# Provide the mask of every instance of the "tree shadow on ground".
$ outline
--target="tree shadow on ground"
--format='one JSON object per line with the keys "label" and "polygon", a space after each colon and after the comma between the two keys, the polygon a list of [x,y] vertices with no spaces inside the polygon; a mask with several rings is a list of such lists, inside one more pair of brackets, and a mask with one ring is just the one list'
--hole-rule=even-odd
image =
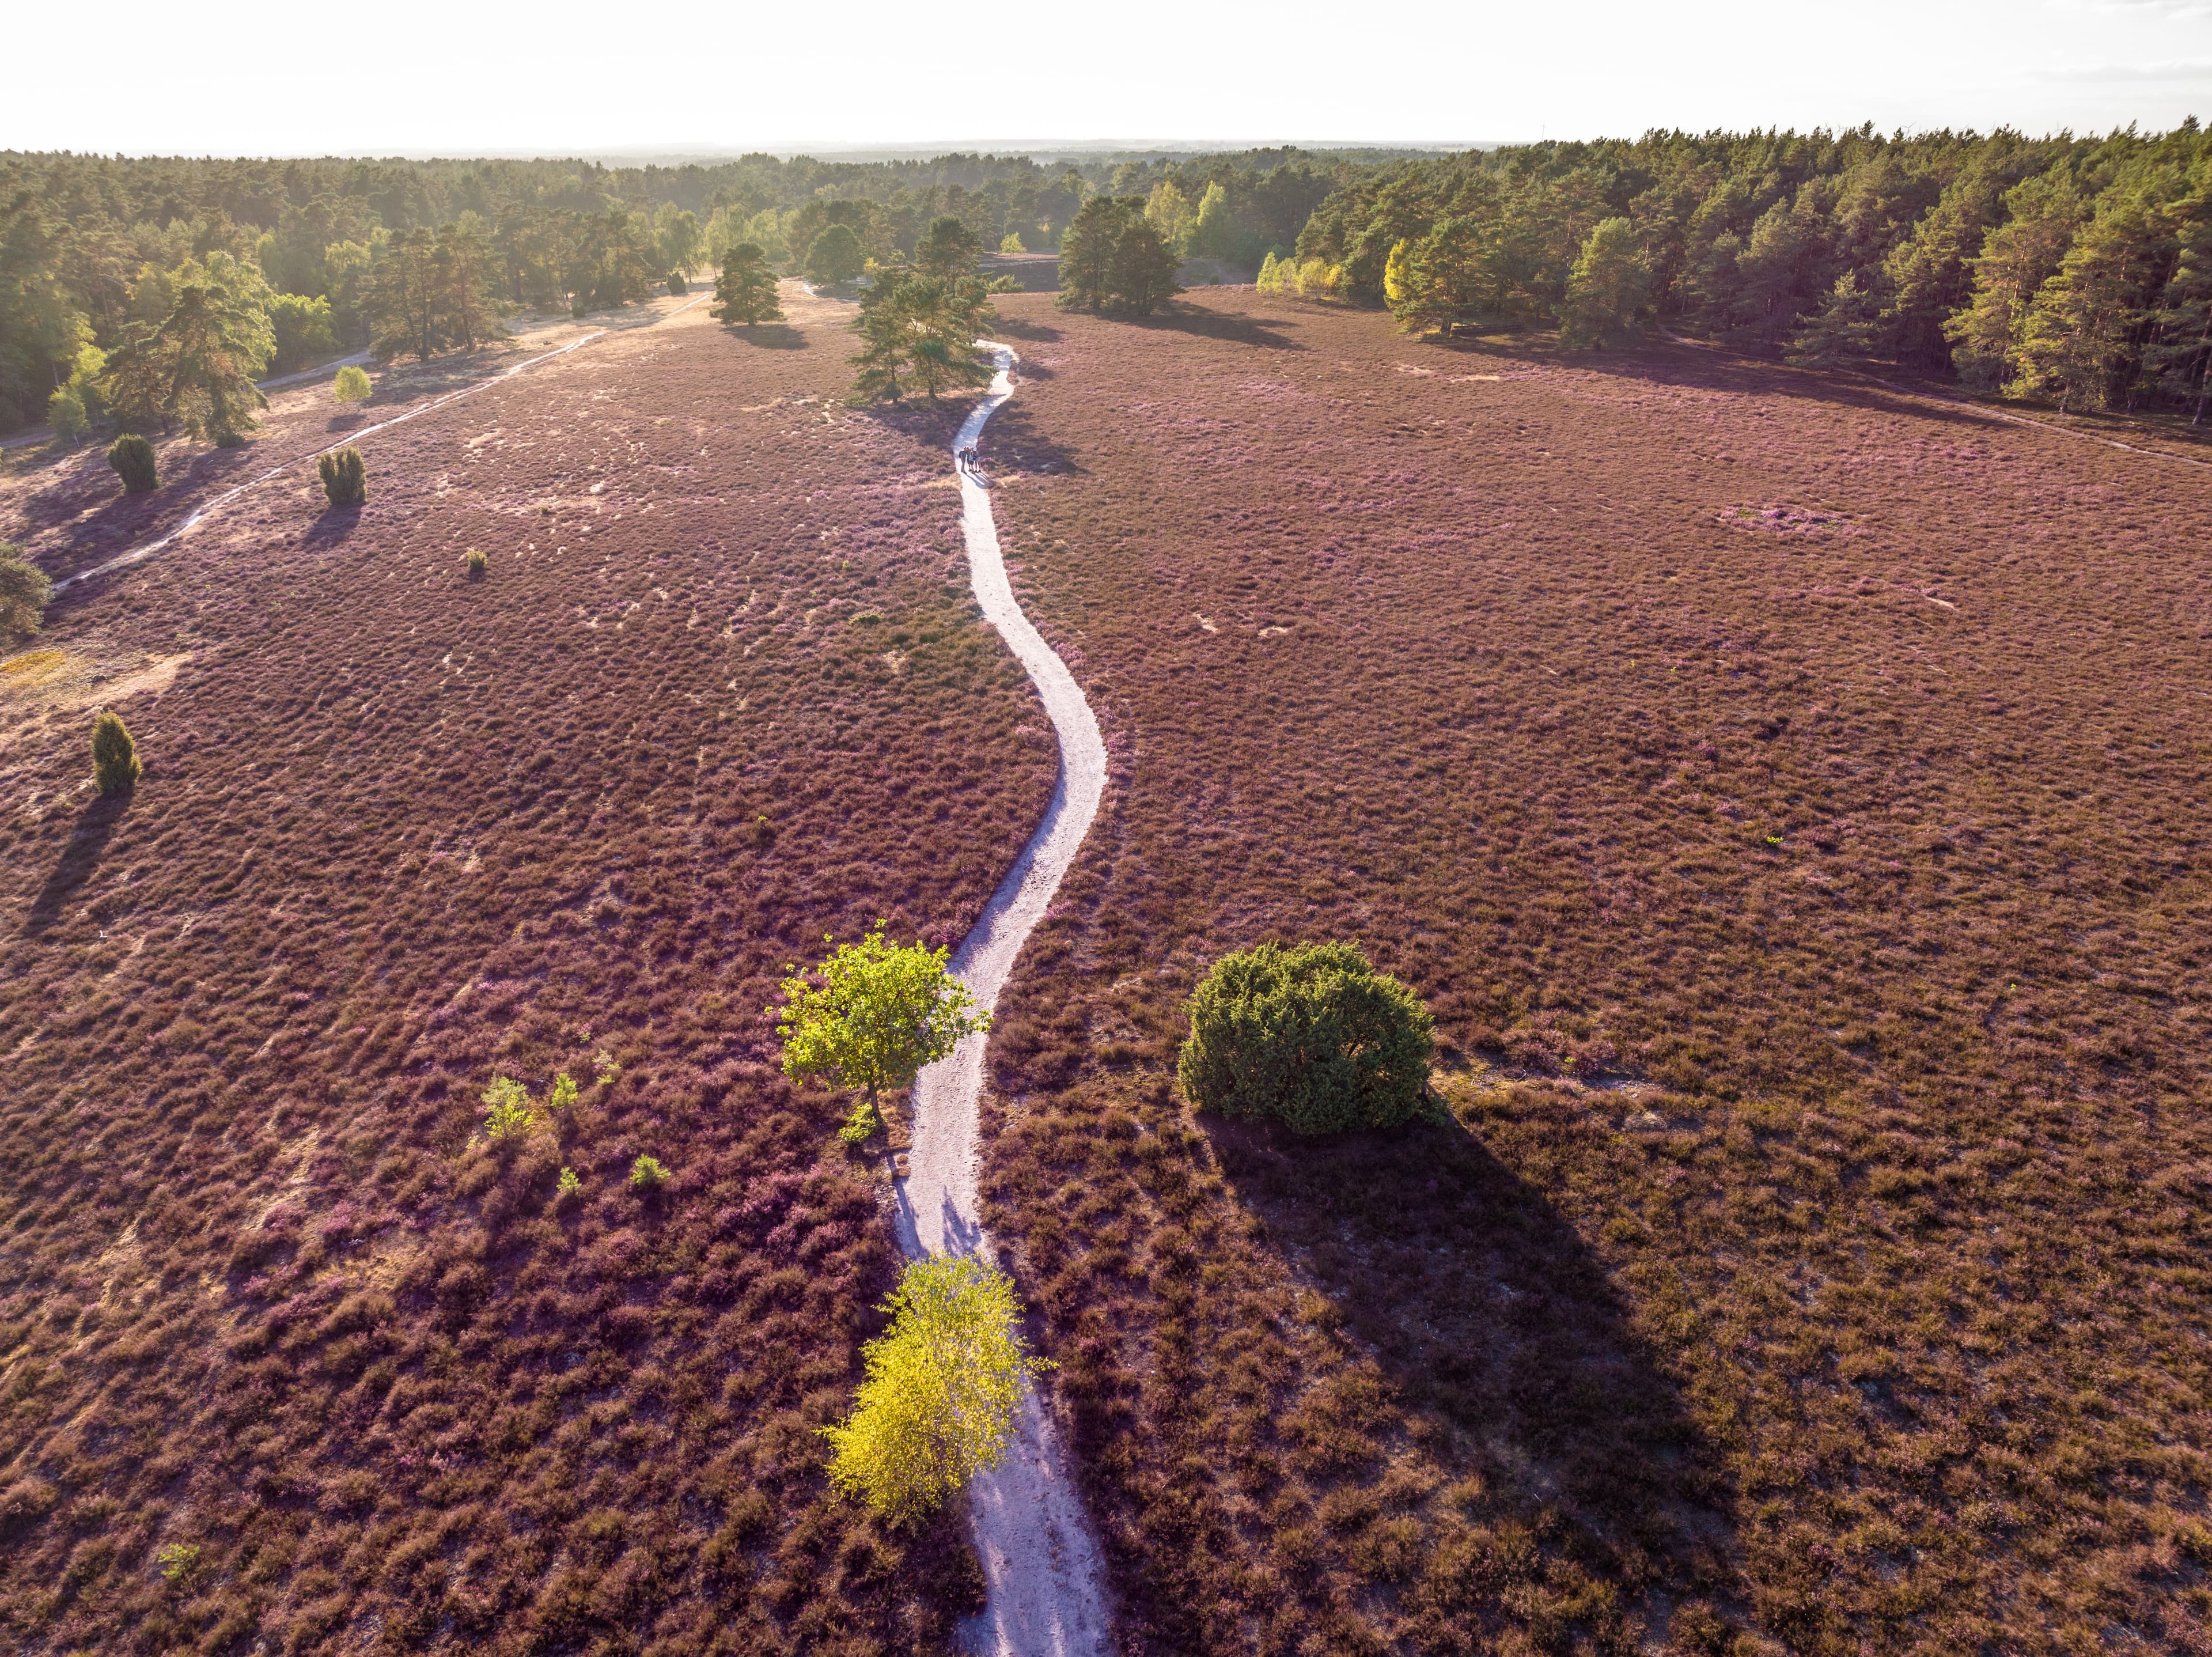
{"label": "tree shadow on ground", "polygon": [[95,795],[80,813],[58,860],[33,899],[21,932],[29,938],[43,933],[58,919],[67,899],[85,881],[97,866],[104,849],[131,804],[133,791],[125,789],[115,794]]}
{"label": "tree shadow on ground", "polygon": [[342,432],[356,429],[363,423],[367,417],[362,409],[357,406],[331,417],[325,427],[327,432]]}
{"label": "tree shadow on ground", "polygon": [[1082,472],[1072,452],[1056,440],[1045,435],[1018,394],[998,409],[986,426],[980,446],[985,472],[1003,477],[1012,472],[1062,474]]}
{"label": "tree shadow on ground", "polygon": [[1020,318],[1002,316],[993,332],[1005,338],[1036,343],[1048,343],[1059,340],[1064,337],[1060,331],[1046,324],[1033,322]]}
{"label": "tree shadow on ground", "polygon": [[1280,337],[1280,330],[1296,329],[1302,325],[1287,320],[1233,314],[1204,308],[1172,305],[1150,317],[1126,319],[1129,326],[1148,331],[1180,332],[1266,349],[1303,352],[1310,348],[1296,340]]}
{"label": "tree shadow on ground", "polygon": [[365,509],[361,504],[327,507],[307,532],[302,543],[308,548],[319,550],[343,544],[357,527]]}
{"label": "tree shadow on ground", "polygon": [[1691,1422],[1677,1385],[1637,1331],[1604,1266],[1539,1189],[1504,1165],[1462,1124],[1418,1124],[1394,1131],[1300,1140],[1273,1124],[1237,1124],[1199,1117],[1240,1203],[1265,1224],[1271,1248],[1334,1305],[1350,1338],[1379,1364],[1407,1411],[1441,1422],[1514,1518],[1550,1508],[1574,1522],[1584,1546],[1612,1556],[1625,1581],[1642,1575],[1632,1556],[1659,1563],[1658,1586],[1677,1589],[1732,1576],[1735,1497],[1720,1456]]}
{"label": "tree shadow on ground", "polygon": [[766,350],[787,350],[805,349],[809,342],[804,332],[789,323],[777,322],[745,326],[726,325],[724,331],[726,336],[739,342]]}
{"label": "tree shadow on ground", "polygon": [[1549,338],[1531,336],[1504,340],[1478,338],[1422,342],[1429,348],[1459,356],[1572,369],[1659,387],[1734,393],[1751,396],[1779,397],[1993,430],[2013,423],[1960,400],[1961,393],[1941,383],[1905,378],[1893,385],[1853,370],[1802,369],[1736,352],[1717,345],[1654,342],[1613,350],[1570,351]]}

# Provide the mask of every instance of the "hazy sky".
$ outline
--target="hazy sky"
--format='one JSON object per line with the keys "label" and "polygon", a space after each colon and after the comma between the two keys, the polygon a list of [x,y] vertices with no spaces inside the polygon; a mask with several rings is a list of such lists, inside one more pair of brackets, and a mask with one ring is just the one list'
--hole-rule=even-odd
{"label": "hazy sky", "polygon": [[1121,7],[842,3],[500,7],[389,0],[359,7],[241,0],[214,9],[130,0],[92,8],[19,0],[5,36],[17,69],[0,111],[0,148],[204,154],[469,153],[1084,139],[1437,142],[1635,134],[1651,127],[2013,125],[2030,131],[2172,126],[2190,113],[2212,120],[2212,0],[1611,0],[1238,5],[1145,0]]}

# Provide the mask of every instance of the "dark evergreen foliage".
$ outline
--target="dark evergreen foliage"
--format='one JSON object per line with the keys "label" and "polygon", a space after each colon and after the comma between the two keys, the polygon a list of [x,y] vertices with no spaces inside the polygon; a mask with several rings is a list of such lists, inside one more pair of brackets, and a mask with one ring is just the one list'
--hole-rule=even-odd
{"label": "dark evergreen foliage", "polygon": [[358,448],[349,446],[319,456],[318,469],[330,505],[334,508],[364,504],[366,498],[365,466]]}
{"label": "dark evergreen foliage", "polygon": [[1178,1059],[1178,1076],[1186,1094],[1199,1108],[1230,1116],[1272,1118],[1303,1135],[1400,1125],[1422,1109],[1434,1044],[1432,1020],[1416,996],[1393,978],[1376,974],[1356,943],[1325,942],[1284,947],[1271,941],[1222,958],[1202,981],[1189,1002],[1191,1027]]}
{"label": "dark evergreen foliage", "polygon": [[119,716],[112,710],[101,710],[94,718],[92,740],[94,783],[101,795],[110,795],[131,788],[142,775],[142,767],[136,753],[135,744]]}
{"label": "dark evergreen foliage", "polygon": [[150,442],[142,435],[127,433],[115,440],[107,451],[107,462],[122,481],[127,494],[149,493],[158,486],[155,457]]}

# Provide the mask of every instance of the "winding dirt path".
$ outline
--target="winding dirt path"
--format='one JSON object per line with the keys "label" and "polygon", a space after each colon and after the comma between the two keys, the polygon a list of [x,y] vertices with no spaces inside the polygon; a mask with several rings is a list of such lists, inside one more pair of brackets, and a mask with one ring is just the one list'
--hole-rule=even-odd
{"label": "winding dirt path", "polygon": [[152,558],[239,496],[300,465],[430,412],[539,365],[567,355],[611,334],[659,325],[704,302],[712,295],[702,295],[644,322],[610,326],[512,365],[496,374],[424,401],[387,419],[346,434],[337,441],[303,454],[293,455],[209,500],[165,535],[53,583],[57,594],[84,582]]}
{"label": "winding dirt path", "polygon": [[[1012,392],[1011,348],[983,341],[996,356],[999,373],[954,441],[972,588],[988,620],[1001,633],[1035,684],[1054,728],[1060,752],[1060,773],[1046,816],[951,960],[952,970],[984,1008],[994,1007],[1024,941],[1043,916],[1095,818],[1105,783],[1106,754],[1099,726],[1070,672],[1018,606],[998,543],[988,482],[958,460]],[[1111,1628],[1103,1563],[1054,1423],[1033,1390],[1024,1398],[1016,1441],[1000,1469],[972,1486],[972,1517],[989,1591],[987,1608],[963,1630],[971,1647],[1004,1657],[1105,1657]],[[990,1258],[991,1246],[980,1225],[976,1182],[978,1103],[983,1082],[984,1037],[973,1035],[921,1075],[915,1090],[909,1174],[897,1184],[900,1240],[909,1255],[955,1252]]]}

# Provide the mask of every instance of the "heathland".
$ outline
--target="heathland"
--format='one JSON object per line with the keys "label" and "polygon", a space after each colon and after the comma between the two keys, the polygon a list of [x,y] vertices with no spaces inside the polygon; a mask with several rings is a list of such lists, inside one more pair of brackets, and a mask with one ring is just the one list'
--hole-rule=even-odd
{"label": "heathland", "polygon": [[[785,1078],[773,1012],[788,972],[874,925],[934,949],[965,935],[1053,797],[1052,727],[968,590],[951,457],[983,284],[925,248],[1058,250],[1103,316],[1004,294],[988,326],[1023,358],[979,456],[1016,589],[1103,727],[1111,775],[1079,862],[1017,965],[990,1038],[981,1185],[1110,1569],[1126,1653],[2186,1651],[2207,1618],[2206,1094],[2206,452],[2179,424],[2204,393],[2208,160],[2197,130],[2075,143],[1723,134],[1391,164],[1279,153],[1046,172],[1024,161],[574,170],[561,163],[229,163],[8,156],[9,233],[2,417],[60,423],[0,478],[0,535],[67,588],[1,670],[0,1630],[23,1650],[940,1651],[982,1586],[957,1511],[902,1529],[833,1489],[823,1429],[848,1419],[896,1270],[890,1163],[838,1137],[854,1099]],[[1385,1130],[1308,1137],[1195,1112],[1176,1080],[1191,994],[1224,955],[1270,940],[1358,944],[1433,1016],[1440,1067]],[[369,345],[383,362],[365,404],[278,387],[252,433],[107,399],[113,370],[197,339],[236,390],[272,351]],[[672,289],[750,240],[760,268],[874,259],[866,312],[784,283],[781,320],[722,327]],[[118,417],[149,428],[156,486],[134,496],[63,427]],[[2069,415],[1972,400],[1955,387],[1978,340],[2021,395],[2087,385]],[[102,707],[137,739],[137,786],[97,795],[87,740]],[[1215,247],[1269,280],[1173,298],[1170,254]],[[358,437],[367,503],[326,507],[313,454]],[[392,321],[416,278],[442,270],[412,344]],[[143,562],[103,570],[207,507],[210,517]],[[251,348],[206,349],[210,305]]]}
{"label": "heathland", "polygon": [[[818,1428],[845,1413],[896,1256],[876,1179],[834,1137],[845,1101],[778,1075],[770,1008],[786,966],[884,917],[902,936],[957,939],[1046,806],[1054,752],[1033,694],[968,597],[941,433],[845,411],[844,310],[792,292],[787,324],[750,339],[690,311],[503,381],[368,442],[368,504],[326,511],[310,464],[247,493],[152,561],[70,589],[0,681],[7,1084],[0,1097],[0,1622],[14,1650],[428,1648],[743,1650],[937,1648],[976,1582],[956,1527],[895,1534],[830,1491]],[[113,550],[105,518],[139,519],[145,496],[76,504],[77,469],[106,477],[96,454],[9,478],[3,531],[60,573]],[[472,1142],[495,1074],[544,1099],[565,1072],[580,1089],[562,1124],[506,1158]],[[129,795],[92,794],[85,735],[97,704],[126,715],[146,771]],[[327,389],[279,394],[252,467],[331,442]],[[385,378],[364,421],[419,401],[404,373]],[[672,1177],[642,1194],[626,1176],[642,1154]],[[187,478],[153,503],[171,521],[195,497]]]}
{"label": "heathland", "polygon": [[[2203,1207],[2209,1195],[2205,739],[2204,464],[2013,423],[1944,394],[1674,345],[1593,356],[1507,338],[1414,344],[1385,316],[1236,291],[1135,323],[1002,300],[1026,380],[991,431],[1003,538],[1024,603],[1085,681],[1115,762],[1101,821],[1001,1008],[987,1187],[1053,1355],[1136,1650],[1629,1650],[1656,1632],[1685,1651],[2063,1651],[2122,1637],[2181,1650],[2205,1614]],[[1193,1116],[1172,1085],[1182,1003],[1212,958],[1263,937],[1356,937],[1437,1014],[1451,1123],[1316,1143]]]}

